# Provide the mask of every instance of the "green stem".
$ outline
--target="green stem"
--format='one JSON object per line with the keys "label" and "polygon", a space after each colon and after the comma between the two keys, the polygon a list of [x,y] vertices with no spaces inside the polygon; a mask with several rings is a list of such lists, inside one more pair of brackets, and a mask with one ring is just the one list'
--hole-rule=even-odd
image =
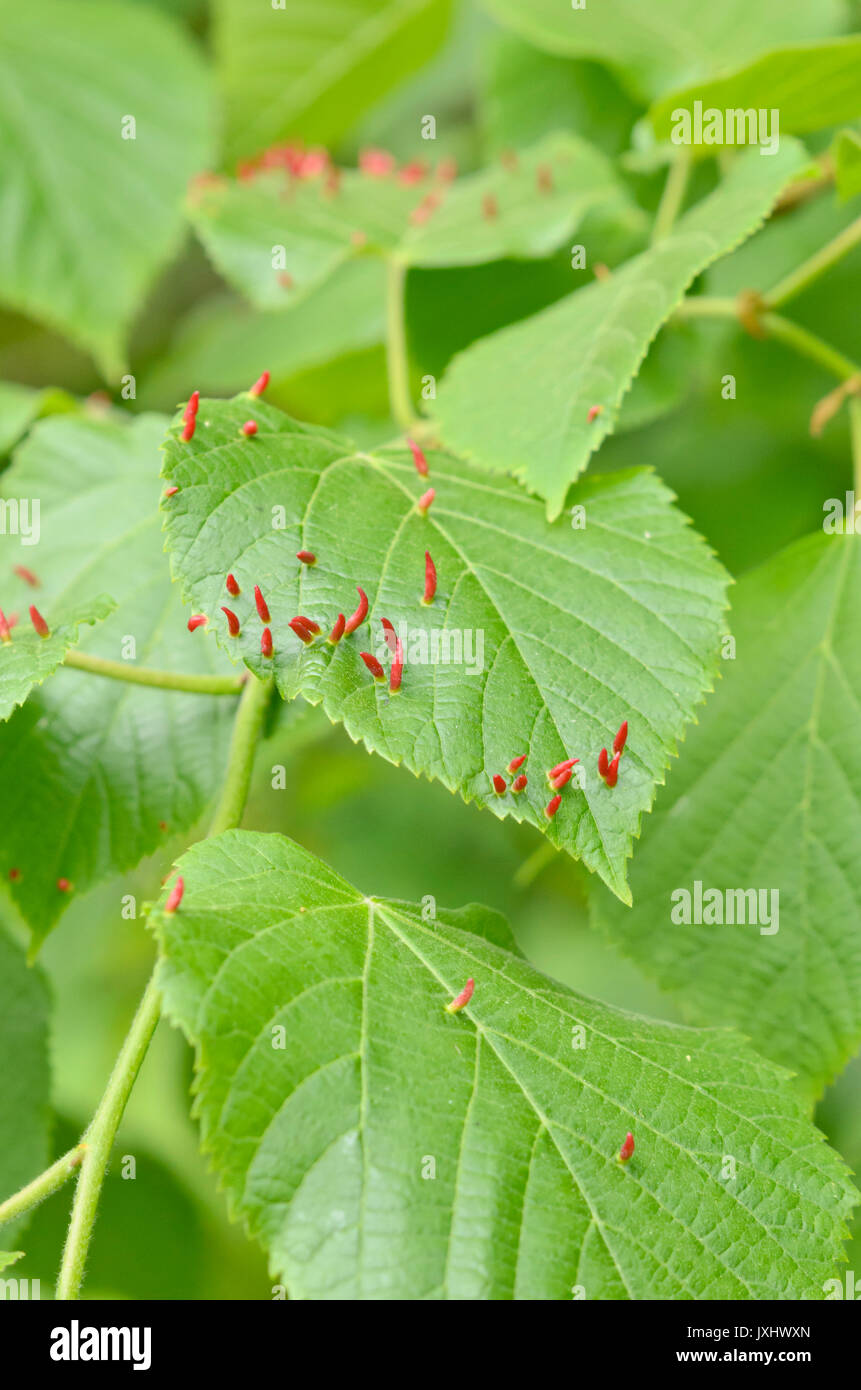
{"label": "green stem", "polygon": [[850,430],[853,464],[853,482],[856,498],[861,498],[861,398],[856,396],[849,401]]}
{"label": "green stem", "polygon": [[[59,1273],[56,1295],[57,1300],[78,1299],[102,1187],[119,1123],[160,1015],[161,1000],[155,971],[147,986],[98,1108],[84,1137],[86,1148],[72,1209],[70,1224]],[[256,745],[272,684],[251,678],[246,685],[237,711],[229,755],[227,773],[209,834],[214,835],[239,824],[243,812],[251,775]]]}
{"label": "green stem", "polygon": [[84,1157],[87,1145],[80,1143],[61,1156],[58,1160],[31,1182],[0,1204],[0,1226],[26,1213],[60,1188],[72,1175]]}
{"label": "green stem", "polygon": [[128,663],[106,659],[85,653],[73,648],[66,653],[63,665],[116,680],[169,690],[212,695],[235,695],[240,693],[248,679],[244,676],[213,676],[175,673],[170,671],[136,667]]}
{"label": "green stem", "polygon": [[807,288],[810,284],[829,269],[861,241],[861,217],[859,217],[811,257],[782,279],[769,291],[762,296],[766,308],[773,309],[784,304]]}
{"label": "green stem", "polygon": [[667,236],[671,230],[682,206],[687,185],[691,164],[690,153],[686,150],[679,150],[669,168],[656,216],[651,239],[653,244]]}
{"label": "green stem", "polygon": [[[843,380],[858,374],[861,368],[835,348],[793,321],[771,312],[766,312],[759,315],[758,322],[766,336],[781,342],[824,368]],[[678,317],[685,319],[709,317],[738,319],[738,302],[729,298],[692,297],[684,300],[676,312]]]}
{"label": "green stem", "polygon": [[390,406],[393,418],[400,428],[407,432],[412,429],[415,419],[409,388],[409,368],[406,337],[405,314],[405,288],[407,267],[395,257],[390,257],[387,262],[386,347]]}

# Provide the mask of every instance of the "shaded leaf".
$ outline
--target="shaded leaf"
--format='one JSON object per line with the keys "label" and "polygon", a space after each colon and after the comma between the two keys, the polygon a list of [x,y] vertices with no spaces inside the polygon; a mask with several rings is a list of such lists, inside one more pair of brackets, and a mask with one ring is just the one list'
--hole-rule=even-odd
{"label": "shaded leaf", "polygon": [[[42,972],[28,967],[21,947],[0,927],[0,1050],[4,1064],[0,1070],[0,1201],[4,1200],[38,1176],[48,1162],[50,1079],[48,1048],[50,1002]],[[23,1224],[20,1219],[0,1227],[4,1246],[13,1244]],[[18,1258],[16,1253],[0,1257],[0,1269]]]}
{"label": "shaded leaf", "polygon": [[63,661],[68,650],[78,644],[80,626],[103,621],[114,609],[113,601],[104,596],[90,603],[71,608],[68,613],[42,613],[50,629],[50,636],[42,639],[26,619],[22,626],[12,631],[11,640],[0,643],[0,721],[8,719],[16,707],[24,703],[33,688],[43,682]]}
{"label": "shaded leaf", "polygon": [[[807,1089],[819,1093],[861,1043],[861,895],[856,868],[861,826],[861,753],[856,735],[861,672],[856,616],[861,602],[861,543],[856,537],[818,534],[799,542],[741,580],[734,594],[733,625],[737,640],[736,659],[725,661],[725,678],[694,733],[644,836],[631,877],[635,910],[620,914],[609,899],[594,898],[595,915],[616,942],[702,1021],[739,1024],[762,1053],[798,1071]],[[692,919],[696,915],[696,883],[719,892],[722,926],[708,900],[689,925],[672,919],[684,913],[686,890]],[[735,920],[743,913],[743,924],[726,924],[730,906]],[[755,889],[757,901],[732,896]]]}
{"label": "shaded leaf", "polygon": [[861,136],[855,130],[847,129],[839,132],[833,144],[832,151],[835,164],[835,176],[838,193],[841,201],[847,201],[861,192]]}
{"label": "shaded leaf", "polygon": [[[808,1120],[783,1071],[760,1059],[735,1034],[699,1032],[630,1015],[575,994],[468,927],[481,921],[478,907],[456,925],[445,914],[426,922],[417,906],[363,897],[312,855],[280,836],[234,831],[194,846],[178,863],[187,886],[179,912],[152,914],[163,952],[159,975],[167,1011],[196,1046],[196,1108],[204,1146],[228,1194],[230,1208],[268,1250],[273,1276],[286,1282],[290,1298],[569,1299],[579,1286],[587,1298],[818,1298],[837,1258],[854,1194],[846,1169]],[[469,976],[476,982],[472,999],[457,1016],[445,1012]],[[624,1167],[616,1157],[628,1129],[635,1135],[635,1154]],[[737,1161],[736,1177],[723,1178],[727,1152]]]}

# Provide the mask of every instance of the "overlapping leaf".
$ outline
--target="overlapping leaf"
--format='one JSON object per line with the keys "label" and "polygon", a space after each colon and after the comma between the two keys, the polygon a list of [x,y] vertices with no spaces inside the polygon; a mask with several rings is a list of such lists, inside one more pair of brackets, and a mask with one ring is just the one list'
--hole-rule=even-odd
{"label": "overlapping leaf", "polygon": [[853,129],[841,130],[835,139],[833,147],[833,156],[835,163],[835,179],[839,196],[842,201],[847,201],[861,192],[861,136]]}
{"label": "overlapping leaf", "polygon": [[81,626],[100,622],[110,614],[114,606],[112,599],[104,597],[73,608],[67,613],[50,613],[50,635],[43,639],[29,623],[11,631],[9,640],[0,643],[0,721],[7,720],[16,708],[22,704],[35,686],[41,684],[63,661],[68,650],[78,643]]}
{"label": "overlapping leaf", "polygon": [[[649,111],[649,118],[658,139],[669,139],[682,110],[692,114],[697,101],[703,111],[718,110],[724,123],[728,112],[753,112],[755,130],[744,124],[744,132],[727,144],[762,143],[762,136],[813,131],[861,117],[861,37],[852,36],[817,43],[780,48],[731,73],[669,93]],[[716,144],[692,143],[689,150],[695,158],[715,155]],[[760,131],[759,112],[765,112],[766,128]],[[722,142],[727,138],[726,124],[721,124]]]}
{"label": "overlapping leaf", "polygon": [[[221,274],[260,308],[282,308],[289,299],[325,279],[348,260],[373,251],[391,256],[405,265],[428,267],[478,264],[506,257],[545,257],[562,244],[589,210],[607,202],[627,210],[628,203],[605,155],[573,136],[554,135],[519,153],[515,160],[448,183],[430,169],[419,182],[402,182],[403,171],[377,177],[359,170],[323,171],[312,177],[296,177],[285,168],[260,170],[252,180],[206,182],[199,187],[192,200],[191,217],[204,244]],[[283,246],[284,256],[272,253]]]}
{"label": "overlapping leaf", "polygon": [[[231,1207],[268,1251],[272,1272],[296,1299],[822,1298],[855,1195],[844,1166],[807,1119],[782,1070],[758,1058],[735,1034],[678,1028],[607,1008],[554,983],[506,948],[494,913],[485,925],[480,908],[428,917],[411,904],[364,898],[313,856],[280,836],[234,831],[195,846],[179,861],[186,888],[179,912],[153,914],[162,949],[160,976],[166,1009],[195,1045],[201,1139],[227,1191]],[[468,978],[475,980],[473,997],[460,1015],[445,1012]],[[615,1157],[628,1129],[635,1135],[635,1154],[624,1168]]]}
{"label": "overlapping leaf", "polygon": [[[195,436],[189,445],[170,432],[164,474],[180,490],[165,500],[167,546],[175,575],[226,651],[262,676],[272,671],[284,696],[302,695],[387,759],[434,778],[496,813],[531,822],[626,897],[625,858],[683,728],[709,687],[716,658],[726,577],[655,477],[643,471],[592,480],[578,490],[586,528],[547,524],[542,507],[512,482],[488,478],[441,454],[430,455],[430,479],[418,478],[406,449],[361,454],[347,440],[298,424],[279,411],[244,395],[231,402],[202,401]],[[401,630],[406,664],[402,690],[393,698],[372,679],[358,655],[363,647],[388,659],[380,618]],[[631,722],[630,758],[612,793],[598,778],[595,760],[625,717]],[[548,823],[546,770],[569,755],[583,759],[583,788],[571,782],[555,819]],[[369,623],[333,648],[324,638],[340,612],[352,613],[359,583],[370,598]],[[518,753],[528,753],[528,787],[519,795],[495,796],[490,780]],[[274,657],[260,655],[261,625],[252,596],[259,584],[271,615]],[[320,640],[306,649],[287,624],[300,613],[322,628]],[[431,551],[439,579],[434,603],[424,607],[425,551]],[[426,517],[416,505],[430,480],[437,497]],[[221,605],[236,611],[242,633],[231,639]],[[233,602],[224,587],[226,574],[233,572],[243,593]],[[250,441],[240,431],[250,414],[260,428]],[[300,548],[318,557],[310,569],[295,558]]]}
{"label": "overlapping leaf", "polygon": [[[0,870],[38,942],[48,931],[72,895],[57,886],[60,879],[68,880],[74,892],[133,865],[157,847],[167,832],[189,827],[203,811],[220,778],[232,701],[142,688],[61,667],[0,730],[0,803],[3,807]],[[3,481],[7,495],[41,499],[41,541],[25,553],[40,583],[37,600],[47,617],[65,608],[74,614],[105,593],[117,602],[116,612],[81,638],[86,651],[115,660],[129,658],[133,639],[136,664],[193,672],[212,671],[215,649],[191,636],[164,558],[158,520],[158,445],[164,425],[159,417],[141,417],[129,426],[63,416],[37,424]],[[0,608],[25,612],[35,593],[10,570],[22,554],[16,537],[0,537]]]}
{"label": "overlapping leaf", "polygon": [[553,0],[483,0],[486,7],[497,19],[537,46],[569,57],[598,59],[619,70],[639,95],[655,95],[678,83],[703,78],[741,64],[779,45],[828,36],[842,29],[846,14],[837,0],[821,0],[816,5],[786,4],[784,0],[723,0],[721,4],[703,5],[700,0],[660,0],[660,4],[645,4],[638,0],[605,0],[576,7]]}
{"label": "overlapping leaf", "polygon": [[861,673],[858,612],[861,601],[861,543],[856,536],[820,535],[803,540],[739,582],[732,613],[738,653],[688,746],[646,831],[632,872],[633,912],[617,913],[609,899],[595,897],[596,914],[616,942],[693,1010],[699,1020],[740,1025],[761,1052],[799,1072],[807,1088],[819,1092],[861,1043],[861,886],[857,871],[861,824],[861,747],[857,736]]}
{"label": "overlapping leaf", "polygon": [[[105,375],[116,375],[122,368],[125,334],[156,271],[177,247],[181,231],[181,204],[188,178],[207,164],[212,152],[210,100],[205,71],[183,33],[149,6],[82,0],[73,7],[60,0],[35,0],[23,7],[14,0],[0,0],[0,180],[0,300],[55,328],[95,355]],[[123,128],[134,118],[135,138],[124,138]]]}
{"label": "overlapping leaf", "polygon": [[785,139],[772,159],[751,151],[738,161],[720,188],[685,215],[671,234],[602,281],[597,281],[524,321],[481,340],[456,358],[439,389],[436,412],[446,444],[490,470],[513,473],[547,501],[550,518],[560,515],[569,486],[614,427],[621,401],[658,331],[680,301],[693,279],[719,257],[729,252],[760,226],[787,180],[803,166],[804,154],[798,143]]}
{"label": "overlapping leaf", "polygon": [[[45,982],[38,969],[28,968],[23,950],[0,927],[0,1051],[4,1060],[0,1073],[0,1201],[4,1200],[38,1175],[48,1160],[50,1081],[48,1042],[50,1006]],[[7,1248],[14,1240],[21,1223],[15,1222],[0,1228],[0,1245]],[[0,1270],[19,1257],[17,1253],[0,1255]]]}
{"label": "overlapping leaf", "polygon": [[255,0],[213,0],[216,66],[226,105],[226,146],[231,159],[252,155],[273,141],[290,133],[325,142],[337,140],[354,126],[357,116],[428,60],[447,34],[452,0],[342,0],[336,5],[321,6],[310,0],[288,0],[277,6]]}

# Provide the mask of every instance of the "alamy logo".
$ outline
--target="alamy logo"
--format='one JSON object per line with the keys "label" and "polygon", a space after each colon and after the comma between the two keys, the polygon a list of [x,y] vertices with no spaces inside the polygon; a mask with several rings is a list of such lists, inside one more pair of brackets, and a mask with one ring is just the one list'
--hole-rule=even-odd
{"label": "alamy logo", "polygon": [[779,929],[779,889],[726,889],[709,888],[704,891],[702,882],[698,880],[693,883],[693,891],[683,888],[674,889],[670,895],[673,905],[670,916],[673,923],[679,925],[757,925],[762,936],[776,934]]}
{"label": "alamy logo", "polygon": [[29,546],[38,544],[40,537],[40,503],[38,499],[19,498],[0,499],[0,535],[19,535],[22,545]]}
{"label": "alamy logo", "polygon": [[151,1329],[147,1327],[142,1328],[81,1326],[77,1319],[73,1319],[69,1327],[54,1327],[51,1333],[50,1358],[57,1361],[132,1361],[134,1370],[149,1370],[151,1363]]}
{"label": "alamy logo", "polygon": [[484,669],[484,629],[427,629],[419,627],[411,627],[405,622],[401,622],[396,629],[391,628],[380,636],[377,643],[378,660],[383,661],[388,653],[395,654],[396,640],[400,640],[405,664],[422,665],[450,665],[463,666],[466,676],[480,675]]}
{"label": "alamy logo", "polygon": [[733,109],[703,108],[703,103],[698,100],[693,103],[693,110],[677,107],[672,113],[671,141],[678,145],[759,145],[761,155],[775,155],[779,148],[779,113],[777,109]]}

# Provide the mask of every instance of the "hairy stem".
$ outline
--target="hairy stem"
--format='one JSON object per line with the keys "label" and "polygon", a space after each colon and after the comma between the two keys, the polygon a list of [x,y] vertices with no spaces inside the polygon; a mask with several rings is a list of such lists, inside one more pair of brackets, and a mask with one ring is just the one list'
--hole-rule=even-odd
{"label": "hairy stem", "polygon": [[[145,990],[128,1034],[119,1054],[103,1097],[83,1139],[85,1151],[72,1209],[70,1224],[61,1264],[56,1293],[57,1300],[73,1300],[78,1298],[104,1178],[118,1127],[160,1015],[161,1001],[155,971]],[[244,810],[257,742],[272,684],[252,678],[246,684],[236,715],[225,780],[210,830],[210,836],[238,825]]]}
{"label": "hairy stem", "polygon": [[763,295],[763,301],[767,308],[772,309],[779,307],[795,297],[835,264],[861,241],[861,217],[859,217],[826,245],[782,279],[769,291]]}
{"label": "hairy stem", "polygon": [[0,1204],[0,1226],[26,1213],[60,1188],[72,1175],[85,1156],[87,1145],[81,1142],[68,1151],[31,1182]]}
{"label": "hairy stem", "polygon": [[101,658],[71,648],[64,658],[64,665],[108,678],[135,684],[175,691],[215,695],[235,695],[240,693],[247,680],[246,676],[227,676],[184,674],[161,670],[136,667],[128,663]]}
{"label": "hairy stem", "polygon": [[390,406],[393,418],[401,429],[408,431],[414,426],[415,418],[409,390],[409,369],[406,338],[405,315],[405,288],[407,267],[393,256],[387,262],[386,348]]}
{"label": "hairy stem", "polygon": [[673,161],[670,165],[653,227],[651,240],[653,244],[667,236],[673,227],[682,205],[687,185],[691,163],[690,155],[686,148],[678,151]]}
{"label": "hairy stem", "polygon": [[[772,312],[763,312],[756,320],[766,336],[781,342],[824,368],[843,380],[858,374],[861,368],[835,348],[793,321]],[[739,305],[737,300],[729,298],[692,297],[684,300],[676,312],[678,317],[685,319],[708,317],[739,319]]]}

